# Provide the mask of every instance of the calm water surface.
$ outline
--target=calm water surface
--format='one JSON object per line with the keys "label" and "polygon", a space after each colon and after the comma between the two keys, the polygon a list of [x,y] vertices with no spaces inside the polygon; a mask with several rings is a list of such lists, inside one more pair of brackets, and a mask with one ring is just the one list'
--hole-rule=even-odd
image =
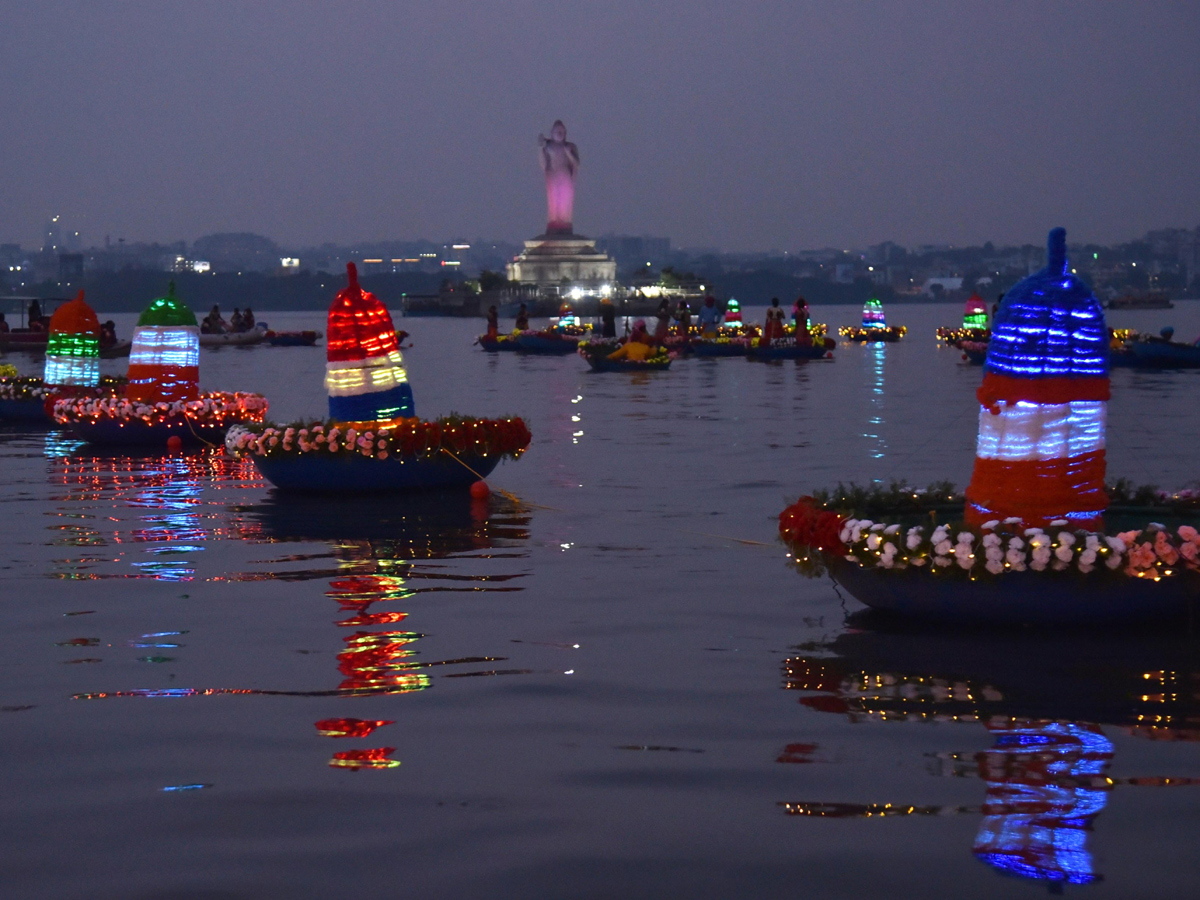
{"label": "calm water surface", "polygon": [[[591,375],[581,360],[489,355],[471,346],[479,321],[401,319],[415,344],[406,356],[420,414],[523,415],[535,436],[529,452],[488,479],[520,501],[434,497],[324,502],[276,497],[250,466],[215,453],[130,458],[83,449],[59,432],[9,427],[0,432],[0,677],[4,896],[74,898],[1036,896],[1053,886],[1093,897],[1190,896],[1200,872],[1199,645],[1184,635],[967,635],[887,631],[858,618],[829,582],[799,578],[775,540],[775,515],[801,492],[843,481],[967,479],[972,464],[980,371],[934,343],[934,326],[955,323],[958,307],[894,306],[888,314],[911,331],[900,345],[838,348],[834,362],[762,364],[739,360],[679,360],[668,373]],[[1173,487],[1196,482],[1200,431],[1194,405],[1200,374],[1116,372],[1110,414],[1110,474]],[[324,413],[322,347],[205,350],[201,362],[204,387],[261,390],[277,420]],[[1113,315],[1110,325],[1200,332],[1200,303],[1169,311]],[[274,327],[323,327],[321,314],[269,314]],[[857,309],[815,309],[832,328],[854,321]]]}

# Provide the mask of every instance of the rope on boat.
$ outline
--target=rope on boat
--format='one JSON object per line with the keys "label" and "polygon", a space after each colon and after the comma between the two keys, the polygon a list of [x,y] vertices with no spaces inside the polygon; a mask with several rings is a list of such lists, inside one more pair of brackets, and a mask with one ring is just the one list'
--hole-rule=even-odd
{"label": "rope on boat", "polygon": [[[502,489],[492,488],[495,492],[500,494],[511,502],[530,508],[534,508],[555,511],[561,511],[551,507],[543,506],[525,501],[508,491]],[[484,477],[474,469],[467,464],[454,453],[447,448],[443,446],[441,450],[473,474],[481,481],[485,481]]]}

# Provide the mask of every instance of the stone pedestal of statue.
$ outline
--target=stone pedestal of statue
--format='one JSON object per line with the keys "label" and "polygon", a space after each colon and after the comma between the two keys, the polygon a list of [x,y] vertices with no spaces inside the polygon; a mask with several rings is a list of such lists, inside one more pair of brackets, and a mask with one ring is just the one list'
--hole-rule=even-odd
{"label": "stone pedestal of statue", "polygon": [[572,283],[611,282],[616,279],[616,262],[605,253],[596,248],[594,240],[578,235],[543,234],[531,240],[525,240],[525,250],[507,265],[507,277],[511,282],[548,286],[561,284],[564,280]]}

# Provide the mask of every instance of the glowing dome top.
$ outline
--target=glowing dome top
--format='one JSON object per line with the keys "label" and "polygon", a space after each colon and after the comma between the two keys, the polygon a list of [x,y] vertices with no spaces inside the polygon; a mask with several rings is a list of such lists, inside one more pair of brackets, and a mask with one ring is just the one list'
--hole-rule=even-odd
{"label": "glowing dome top", "polygon": [[97,315],[84,299],[84,291],[80,290],[74,299],[60,306],[51,317],[49,331],[52,336],[57,334],[87,335],[98,339],[100,327]]}
{"label": "glowing dome top", "polygon": [[1057,228],[1049,233],[1047,264],[1045,268],[1021,281],[1007,293],[995,318],[987,354],[986,373],[1015,377],[1106,377],[1108,372],[1108,345],[1104,315],[1099,302],[1088,285],[1067,270],[1065,229]]}
{"label": "glowing dome top", "polygon": [[153,300],[140,316],[137,323],[137,327],[148,326],[155,327],[172,326],[197,327],[197,321],[194,314],[189,307],[175,296],[175,286],[173,281],[169,283],[167,296]]}

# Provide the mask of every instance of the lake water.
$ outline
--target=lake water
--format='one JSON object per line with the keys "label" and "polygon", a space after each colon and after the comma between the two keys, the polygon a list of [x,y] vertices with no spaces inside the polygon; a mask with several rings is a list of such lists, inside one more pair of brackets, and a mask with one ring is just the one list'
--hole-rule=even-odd
{"label": "lake water", "polygon": [[[480,321],[397,319],[413,336],[406,358],[419,414],[522,415],[535,435],[527,455],[488,478],[520,502],[403,498],[297,501],[275,496],[250,465],[216,454],[129,457],[95,453],[55,431],[6,426],[0,434],[0,679],[4,896],[82,898],[467,897],[1025,897],[1059,887],[1092,897],[1189,896],[1200,875],[1199,643],[1183,634],[949,634],[879,630],[826,580],[805,580],[792,570],[776,537],[776,515],[799,494],[839,482],[967,480],[972,466],[980,373],[933,339],[936,325],[958,323],[959,306],[890,307],[909,335],[897,345],[840,346],[831,362],[761,364],[739,359],[677,361],[666,374],[590,373],[581,359],[487,354],[472,346]],[[1178,488],[1197,481],[1199,372],[1115,371],[1109,415],[1109,475]],[[324,347],[205,350],[202,386],[266,393],[277,421],[324,413]],[[1200,303],[1165,311],[1112,314],[1110,325],[1200,333]],[[274,328],[324,327],[322,313],[271,314]],[[831,329],[855,322],[856,308],[814,308]]]}

